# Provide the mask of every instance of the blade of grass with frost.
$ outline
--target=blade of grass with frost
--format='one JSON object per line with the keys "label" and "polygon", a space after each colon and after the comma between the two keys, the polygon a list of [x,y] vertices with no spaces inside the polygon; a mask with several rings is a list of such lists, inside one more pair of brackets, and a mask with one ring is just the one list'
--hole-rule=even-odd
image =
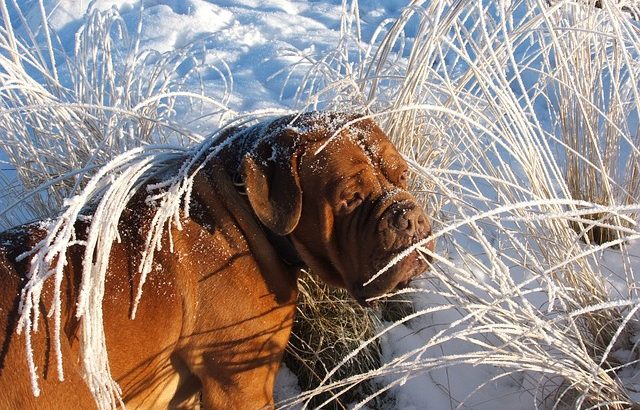
{"label": "blade of grass with frost", "polygon": [[[592,201],[574,201],[569,193],[561,163],[548,141],[554,141],[571,152],[571,147],[558,140],[538,117],[534,108],[535,98],[548,99],[543,93],[544,87],[535,86],[531,99],[527,93],[515,95],[509,86],[514,79],[504,76],[501,66],[507,64],[512,67],[520,88],[525,89],[522,73],[526,70],[537,74],[538,78],[545,81],[554,79],[550,65],[539,67],[538,62],[553,50],[544,34],[555,29],[549,22],[549,15],[560,12],[569,2],[559,2],[549,7],[542,2],[515,2],[520,5],[530,5],[522,24],[500,21],[491,27],[504,33],[499,45],[497,31],[487,32],[488,18],[476,23],[469,29],[455,30],[458,40],[439,39],[438,55],[443,56],[452,50],[458,61],[465,61],[468,67],[461,75],[450,75],[445,65],[439,65],[443,73],[431,73],[437,81],[444,81],[444,86],[434,86],[454,103],[447,108],[462,113],[452,122],[463,131],[456,134],[465,142],[451,144],[452,147],[465,147],[467,154],[481,160],[467,163],[471,168],[463,168],[452,181],[444,171],[440,177],[431,171],[428,177],[439,181],[438,188],[451,184],[452,189],[442,196],[458,207],[464,221],[495,207],[495,200],[485,195],[479,185],[466,186],[468,180],[497,182],[498,199],[507,203],[537,203],[541,211],[533,218],[528,207],[510,209],[500,218],[494,215],[487,217],[511,248],[523,255],[505,256],[490,250],[494,245],[483,239],[485,234],[480,227],[470,223],[472,234],[491,257],[486,265],[472,255],[464,257],[472,263],[466,266],[484,269],[489,276],[498,279],[506,273],[506,280],[499,280],[507,286],[518,285],[509,280],[509,271],[499,267],[502,258],[508,258],[522,266],[536,266],[537,279],[546,284],[552,307],[556,299],[563,308],[589,306],[594,301],[607,299],[597,266],[592,264],[606,245],[583,251],[568,223],[572,218],[579,217],[583,210],[599,206]],[[486,153],[486,148],[468,123],[466,117],[490,127],[496,141],[504,139],[503,147],[510,147],[510,158],[497,152],[497,165]],[[515,54],[515,49],[530,39],[540,42],[539,51],[532,52],[524,63]],[[477,51],[473,58],[460,45],[474,35],[474,29],[482,35],[469,39]],[[629,214],[621,213],[620,204],[605,204],[606,211],[628,220]],[[558,373],[568,380],[577,380],[580,373],[564,372],[559,368],[548,373],[549,378]],[[591,339],[582,337],[579,328],[574,326],[574,333],[586,352]],[[559,246],[548,246],[544,239],[550,230]],[[550,272],[558,268],[564,269],[563,276],[542,276],[543,271]],[[572,382],[568,386],[586,386],[597,382],[582,378],[583,382]],[[467,9],[476,9],[482,16],[487,12],[476,3],[467,5]],[[472,287],[460,295],[461,301],[474,296]],[[615,321],[619,315],[613,306],[605,312]],[[509,10],[500,1],[501,13],[505,15],[518,6],[512,4]],[[514,157],[525,174],[521,174],[510,165]],[[625,394],[619,387],[602,389],[613,394]],[[589,167],[597,170],[602,162],[588,160]],[[605,119],[619,134],[623,130],[615,122]],[[615,186],[623,186],[611,176],[603,174]],[[638,236],[636,230],[623,228],[632,237]],[[549,341],[542,337],[536,346],[543,347]],[[602,402],[626,402],[601,397]],[[463,277],[476,277],[469,272],[460,272]],[[459,226],[447,233],[455,235],[460,230]],[[411,134],[416,129],[409,125],[405,130]],[[593,223],[612,227],[604,220]],[[529,305],[529,316],[538,309]],[[588,103],[588,96],[577,96]],[[584,294],[597,295],[585,300]],[[561,213],[566,213],[566,218],[556,218]],[[613,340],[621,334],[615,330]],[[525,189],[512,189],[520,184]],[[469,11],[464,18],[475,15]],[[344,80],[335,78],[336,85]],[[449,239],[440,235],[440,241]],[[355,102],[362,98],[354,95]],[[376,104],[367,107],[375,110]],[[541,363],[548,358],[542,355]],[[630,27],[621,22],[620,27]],[[625,241],[613,241],[610,245]],[[517,360],[511,364],[517,368]]]}
{"label": "blade of grass with frost", "polygon": [[[0,124],[7,131],[5,137],[13,138],[6,146],[14,146],[13,156],[26,189],[36,188],[41,181],[56,179],[70,169],[81,169],[93,163],[98,165],[144,140],[151,142],[175,142],[179,126],[172,125],[176,100],[200,101],[201,107],[214,107],[210,112],[222,113],[221,120],[227,110],[224,104],[190,91],[184,81],[173,73],[176,66],[186,59],[193,59],[198,48],[195,43],[173,53],[155,54],[146,51],[139,54],[136,47],[127,47],[133,43],[138,44],[140,25],[134,39],[128,33],[116,11],[87,13],[87,21],[79,33],[73,58],[63,55],[58,60],[64,62],[70,71],[70,86],[61,85],[48,71],[47,62],[38,44],[23,44],[20,40],[14,45],[20,49],[18,64],[9,65],[9,59],[3,64],[9,74],[7,84],[15,83],[15,79],[20,79],[22,86],[12,89],[4,103],[19,101],[18,107],[30,106],[43,109],[31,111],[24,116],[8,115],[13,108],[10,104]],[[71,187],[62,189],[66,183],[49,188],[47,196],[55,200],[54,211],[66,195],[72,194],[83,182],[83,175],[77,175],[70,180]],[[45,79],[41,85],[25,71],[22,61]],[[119,46],[119,40],[130,53],[117,54],[118,61],[110,52]],[[51,204],[41,204],[41,216],[51,215]],[[211,67],[200,61],[200,54],[192,71]],[[33,158],[36,162],[27,166],[19,159],[26,157]],[[32,32],[26,24],[27,39],[36,40]],[[7,41],[2,46],[11,53],[11,42]],[[26,20],[18,7],[17,14],[21,21]],[[60,131],[53,139],[49,130]],[[35,150],[42,150],[42,155],[36,155]],[[119,27],[112,34],[110,27]],[[11,24],[7,29],[12,33]],[[230,82],[223,78],[225,85]],[[102,50],[95,53],[90,50]]]}

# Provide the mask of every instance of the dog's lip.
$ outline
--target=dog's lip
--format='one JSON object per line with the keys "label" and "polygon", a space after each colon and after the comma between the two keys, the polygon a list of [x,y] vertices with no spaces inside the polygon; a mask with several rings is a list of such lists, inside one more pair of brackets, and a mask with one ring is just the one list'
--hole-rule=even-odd
{"label": "dog's lip", "polygon": [[372,307],[380,299],[382,295],[407,288],[410,286],[413,281],[421,276],[427,270],[429,263],[421,256],[417,252],[413,252],[406,257],[414,259],[410,263],[414,264],[407,271],[393,286],[386,287],[381,290],[374,287],[374,290],[369,293],[367,287],[373,285],[373,283],[367,286],[359,285],[354,285],[350,293],[359,304],[364,307]]}
{"label": "dog's lip", "polygon": [[[408,268],[411,272],[408,278],[415,276],[417,271],[423,271],[428,269],[430,265],[429,261],[425,259],[422,253],[417,249],[415,249],[408,254],[389,267],[387,271],[393,272],[395,270],[401,269],[404,264],[411,263],[417,265],[415,268]],[[378,248],[373,251],[370,258],[373,262],[371,266],[371,271],[376,274],[386,267],[395,258],[403,252],[415,245],[413,244],[408,246],[404,246],[392,251],[384,251]],[[376,257],[376,255],[380,255],[383,254],[383,257]]]}

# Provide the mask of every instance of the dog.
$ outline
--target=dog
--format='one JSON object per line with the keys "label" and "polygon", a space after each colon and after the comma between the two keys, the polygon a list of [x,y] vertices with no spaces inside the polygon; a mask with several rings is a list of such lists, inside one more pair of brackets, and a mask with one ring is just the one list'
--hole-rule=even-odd
{"label": "dog", "polygon": [[[293,323],[297,293],[297,274],[301,268],[308,268],[329,284],[346,289],[364,306],[368,300],[407,285],[414,276],[429,269],[430,257],[413,252],[389,267],[389,264],[401,251],[421,240],[433,252],[429,219],[407,188],[408,165],[379,127],[371,119],[347,114],[313,112],[266,120],[252,127],[227,129],[215,145],[219,150],[196,176],[190,201],[190,216],[164,234],[162,250],[156,252],[153,271],[149,275],[134,320],[129,317],[140,277],[137,270],[154,207],[144,200],[145,194],[136,195],[128,204],[118,224],[119,240],[111,249],[102,310],[110,370],[121,389],[126,408],[164,408],[251,409],[274,408],[273,385]],[[16,332],[21,290],[25,285],[29,261],[15,259],[33,247],[46,233],[36,223],[0,233],[0,404],[6,408],[95,408],[96,402],[81,373],[80,327],[74,311],[81,279],[83,248],[81,242],[69,248],[62,285],[62,324],[61,351],[64,359],[65,381],[58,381],[54,367],[52,319],[47,316],[53,285],[46,281],[40,302],[39,330],[31,335],[41,395],[32,395],[24,341]]]}

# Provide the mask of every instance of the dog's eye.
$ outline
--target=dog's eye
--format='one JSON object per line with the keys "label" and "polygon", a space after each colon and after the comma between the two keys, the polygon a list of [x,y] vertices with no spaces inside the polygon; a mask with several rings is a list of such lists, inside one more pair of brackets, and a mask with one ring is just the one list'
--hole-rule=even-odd
{"label": "dog's eye", "polygon": [[350,213],[358,207],[363,201],[363,197],[361,193],[356,191],[345,195],[341,201],[339,205],[339,213],[346,214]]}

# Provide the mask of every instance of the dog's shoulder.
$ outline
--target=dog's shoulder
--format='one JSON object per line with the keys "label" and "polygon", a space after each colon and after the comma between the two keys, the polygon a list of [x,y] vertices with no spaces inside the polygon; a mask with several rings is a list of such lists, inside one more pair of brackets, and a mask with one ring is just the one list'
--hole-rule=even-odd
{"label": "dog's shoulder", "polygon": [[[15,271],[16,265],[25,263],[23,256],[45,237],[46,233],[46,222],[40,221],[22,225],[0,232],[0,270],[5,274],[10,271]],[[18,269],[19,272],[24,272],[24,269]]]}

